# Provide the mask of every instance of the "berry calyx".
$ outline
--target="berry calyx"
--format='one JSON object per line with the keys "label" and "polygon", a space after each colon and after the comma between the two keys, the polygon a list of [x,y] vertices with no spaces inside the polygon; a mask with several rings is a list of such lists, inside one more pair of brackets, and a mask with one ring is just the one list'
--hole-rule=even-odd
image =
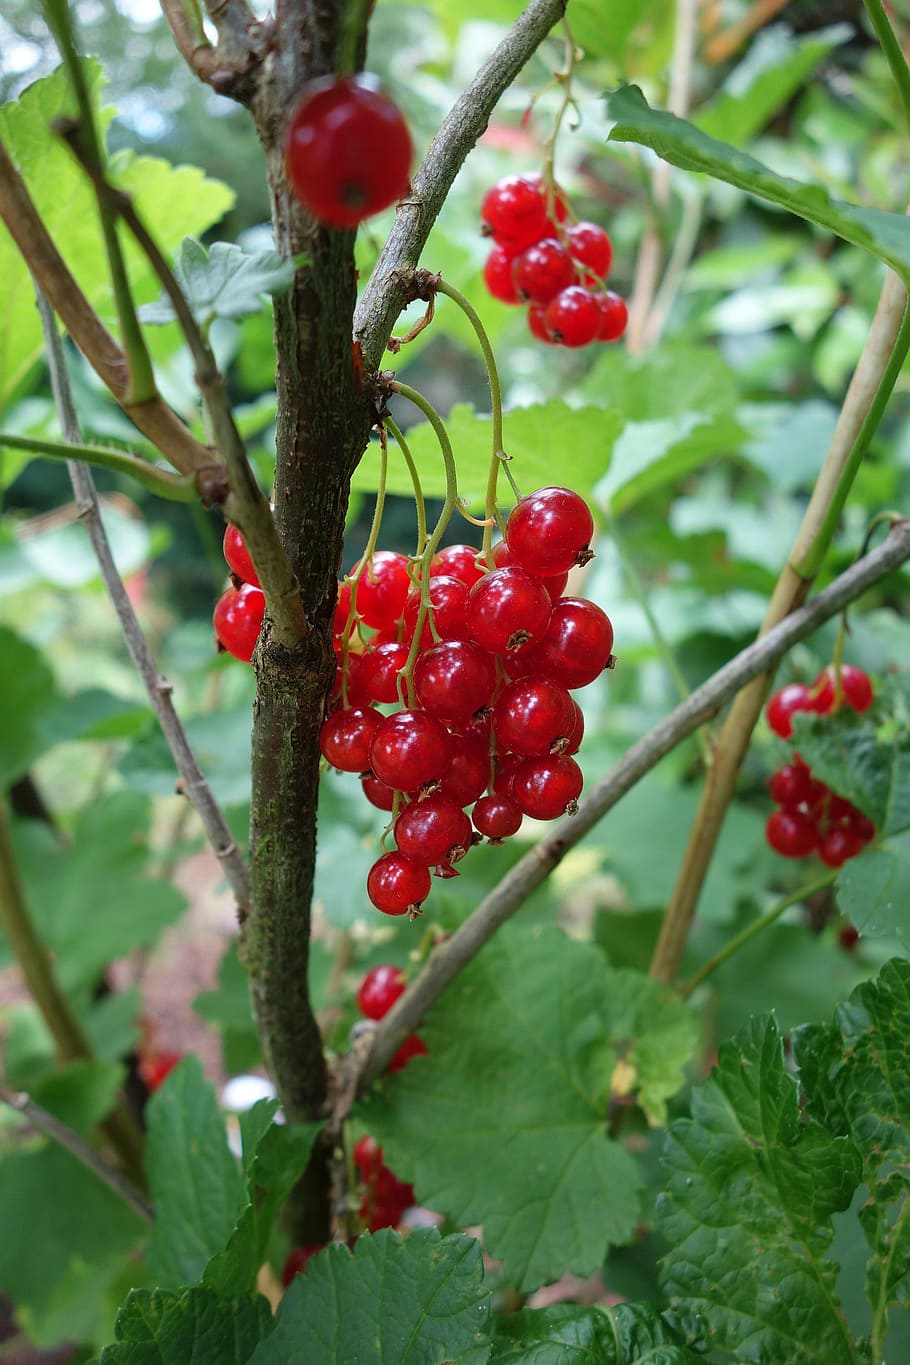
{"label": "berry calyx", "polygon": [[265,598],[261,589],[244,582],[239,589],[230,586],[217,601],[213,615],[213,624],[217,640],[226,651],[245,662],[251,662],[253,653],[260,634],[265,610]]}
{"label": "berry calyx", "polygon": [[370,870],[367,880],[367,893],[374,906],[382,912],[392,916],[407,914],[414,916],[418,913],[420,905],[429,893],[431,883],[430,874],[426,867],[418,866],[399,852],[391,852],[381,856]]}
{"label": "berry calyx", "polygon": [[320,78],[307,83],[289,121],[285,150],[288,175],[295,194],[306,209],[319,223],[336,228],[353,228],[368,217],[393,204],[408,192],[412,145],[407,125],[397,105],[370,80],[362,75]]}

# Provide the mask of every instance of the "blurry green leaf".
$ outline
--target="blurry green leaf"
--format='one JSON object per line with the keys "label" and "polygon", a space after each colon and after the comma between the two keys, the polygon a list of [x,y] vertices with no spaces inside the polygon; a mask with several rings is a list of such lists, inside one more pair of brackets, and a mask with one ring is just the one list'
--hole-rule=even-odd
{"label": "blurry green leaf", "polygon": [[666,1119],[666,1103],[682,1086],[684,1070],[698,1047],[701,1035],[700,1021],[687,1004],[674,993],[641,972],[625,969],[607,972],[606,989],[608,1001],[610,1039],[619,1049],[628,1072],[627,1092],[634,1092],[651,1125],[661,1125]]}
{"label": "blurry green leaf", "polygon": [[688,1350],[654,1308],[646,1304],[623,1304],[610,1308],[561,1303],[541,1309],[528,1309],[495,1319],[493,1352],[489,1365],[636,1365],[696,1365],[704,1358]]}
{"label": "blurry green leaf", "polygon": [[588,400],[618,410],[628,421],[646,422],[659,418],[682,418],[693,413],[716,416],[732,414],[740,399],[740,389],[736,373],[715,347],[695,344],[690,337],[685,342],[668,340],[645,355],[632,355],[627,350],[607,347],[596,361],[581,387]]}
{"label": "blurry green leaf", "polygon": [[[263,311],[263,294],[278,295],[288,291],[295,272],[295,263],[284,259],[274,250],[248,252],[235,244],[216,242],[208,249],[192,237],[186,237],[174,259],[173,273],[199,324],[206,328],[216,316],[235,319]],[[177,319],[169,297],[163,292],[156,302],[144,305],[139,311],[140,321],[153,324],[167,324]],[[297,267],[305,262],[298,258]]]}
{"label": "blurry green leaf", "polygon": [[479,1242],[457,1233],[442,1239],[435,1229],[413,1229],[406,1241],[389,1230],[359,1237],[352,1252],[340,1244],[331,1245],[308,1263],[306,1274],[296,1277],[277,1310],[274,1333],[254,1352],[248,1365],[337,1365],[343,1362],[393,1362],[397,1365],[455,1365],[484,1343],[489,1311],[489,1294],[485,1291]]}
{"label": "blurry green leaf", "polygon": [[[248,804],[250,799],[250,763],[252,719],[250,706],[245,704],[235,708],[191,717],[185,723],[187,738],[217,800],[226,807]],[[178,774],[170,750],[158,724],[154,723],[135,739],[121,758],[118,769],[126,784],[135,791],[152,796],[173,795]]]}
{"label": "blurry green leaf", "polygon": [[147,1112],[146,1169],[156,1215],[147,1253],[148,1266],[157,1283],[166,1289],[198,1281],[211,1258],[224,1248],[245,1208],[246,1196],[240,1169],[228,1146],[225,1125],[211,1084],[203,1078],[201,1064],[189,1054],[178,1064],[151,1098]]}
{"label": "blurry green leaf", "polygon": [[855,35],[851,24],[838,24],[797,37],[784,24],[766,28],[756,34],[744,58],[727,76],[719,92],[700,108],[693,121],[705,133],[712,137],[721,136],[735,146],[742,147],[770,121],[803,86],[819,64],[835,47],[848,41]]}
{"label": "blurry green leaf", "polygon": [[226,1301],[208,1288],[196,1287],[179,1295],[159,1290],[133,1290],[118,1313],[114,1327],[116,1344],[107,1346],[101,1354],[99,1365],[246,1365],[257,1345],[268,1337],[273,1326],[270,1306],[264,1298],[243,1296]]}
{"label": "blurry green leaf", "polygon": [[[98,563],[84,528],[77,520],[48,530],[20,541],[20,549],[23,559],[39,580],[67,590],[81,587],[101,579]],[[150,533],[147,523],[139,516],[127,513],[105,500],[102,504],[102,516],[116,566],[121,576],[126,577],[147,563],[151,555]]]}
{"label": "blurry green leaf", "polygon": [[910,832],[889,838],[884,847],[867,849],[857,857],[845,863],[839,873],[836,885],[837,906],[861,934],[870,937],[880,936],[897,938],[910,953]]}
{"label": "blurry green leaf", "polygon": [[372,913],[365,889],[367,874],[376,860],[378,843],[386,817],[364,800],[350,801],[350,776],[327,773],[320,780],[318,819],[320,836],[316,857],[314,902],[322,908],[329,923],[340,928],[349,928],[359,919],[368,918]]}
{"label": "blurry green leaf", "polygon": [[139,1040],[139,1023],[143,1009],[143,1002],[138,988],[132,987],[125,990],[105,995],[91,1002],[83,1018],[83,1023],[93,1055],[103,1060],[116,1060],[134,1049]]}
{"label": "blurry green leaf", "polygon": [[185,898],[173,885],[147,875],[149,852],[145,839],[151,820],[150,802],[129,792],[106,797],[81,811],[73,827],[71,844],[63,848],[48,827],[34,821],[18,821],[13,830],[28,902],[41,934],[54,955],[58,974],[66,988],[94,985],[99,970],[136,947],[151,945],[164,927],[174,922],[185,908]]}
{"label": "blurry green leaf", "polygon": [[864,249],[891,265],[905,280],[910,279],[910,222],[901,214],[851,205],[833,198],[824,186],[802,183],[776,174],[753,158],[724,142],[712,139],[691,124],[668,113],[650,108],[638,87],[626,86],[606,96],[608,116],[616,122],[608,137],[613,141],[638,143],[652,148],[658,156],[685,170],[704,173],[787,210]]}
{"label": "blurry green leaf", "polygon": [[731,415],[715,418],[689,411],[677,417],[628,422],[617,439],[610,468],[594,489],[594,498],[618,516],[644,496],[669,483],[677,483],[709,460],[734,453],[744,440],[746,433]]}
{"label": "blurry green leaf", "polygon": [[862,1173],[858,1153],[849,1140],[831,1137],[821,1125],[800,1115],[797,1079],[788,1071],[778,1030],[771,1016],[762,1016],[719,1049],[718,1063],[707,1081],[692,1092],[692,1117],[670,1124],[663,1158],[669,1186],[657,1204],[661,1226],[673,1247],[663,1261],[663,1282],[677,1317],[690,1339],[700,1339],[707,1329],[712,1348],[769,1362],[816,1362],[820,1365],[859,1365],[835,1292],[836,1265],[829,1259],[833,1212],[847,1208]]}
{"label": "blurry green leaf", "polygon": [[[417,1058],[360,1106],[361,1117],[383,1145],[388,1163],[401,1178],[414,1183],[418,1199],[465,1227],[482,1221],[487,1251],[504,1262],[505,1273],[523,1292],[559,1277],[568,1269],[585,1276],[601,1264],[608,1243],[628,1241],[637,1221],[640,1180],[628,1152],[606,1135],[606,1108],[616,1057],[611,1041],[612,1016],[605,964],[600,951],[551,929],[539,933],[501,931],[434,1006],[420,1030],[430,1055]],[[506,1084],[513,1099],[507,1107],[501,1102]]]}
{"label": "blurry green leaf", "polygon": [[750,433],[750,439],[743,452],[750,462],[764,470],[772,485],[783,492],[813,487],[832,438],[837,417],[835,406],[820,399],[810,399],[800,404],[769,403],[745,405],[738,412],[739,421]]}
{"label": "blurry green leaf", "polygon": [[91,1127],[113,1109],[126,1070],[120,1063],[90,1060],[73,1062],[36,1082],[30,1089],[31,1098],[85,1138]]}
{"label": "blurry green leaf", "polygon": [[894,834],[910,826],[910,736],[904,735],[892,742],[881,742],[868,718],[859,718],[847,707],[835,716],[818,717],[807,713],[796,714],[793,725],[794,745],[815,775],[838,794],[847,798],[871,819],[880,834]]}
{"label": "blurry green leaf", "polygon": [[5,626],[0,626],[0,654],[3,664],[0,674],[0,788],[5,788],[22,775],[33,761],[44,751],[45,743],[42,731],[42,721],[57,699],[53,674],[39,651]]}

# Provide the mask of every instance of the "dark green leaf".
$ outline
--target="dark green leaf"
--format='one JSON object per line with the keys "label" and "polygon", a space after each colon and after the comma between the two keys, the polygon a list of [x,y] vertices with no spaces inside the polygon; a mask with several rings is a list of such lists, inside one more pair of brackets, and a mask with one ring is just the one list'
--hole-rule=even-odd
{"label": "dark green leaf", "polygon": [[904,735],[892,742],[882,742],[877,738],[873,724],[867,718],[858,718],[847,709],[835,716],[823,718],[802,713],[794,717],[794,745],[817,777],[839,794],[846,797],[872,820],[880,834],[894,834],[910,826],[910,737]]}
{"label": "dark green leaf", "polygon": [[654,1308],[646,1304],[622,1304],[615,1308],[583,1307],[572,1304],[560,1304],[542,1309],[529,1309],[495,1320],[493,1353],[489,1365],[637,1365],[696,1365],[700,1359],[683,1345]]}
{"label": "dark green leaf", "polygon": [[252,1015],[248,974],[239,960],[236,942],[232,942],[225,952],[218,969],[217,988],[199,995],[193,1002],[194,1010],[221,1031],[226,1070],[235,1074],[254,1068],[260,1060],[260,1043]]}
{"label": "dark green leaf", "polygon": [[198,1281],[210,1259],[225,1247],[247,1203],[241,1171],[229,1148],[225,1128],[212,1086],[203,1078],[201,1065],[195,1057],[186,1055],[153,1096],[147,1111],[146,1167],[156,1216],[147,1254],[150,1271],[164,1289]]}
{"label": "dark green leaf", "polygon": [[[637,1222],[640,1179],[629,1153],[606,1136],[605,1117],[616,1056],[611,1040],[613,1021],[605,964],[600,951],[550,928],[539,934],[503,930],[438,1001],[420,1032],[430,1050],[363,1103],[361,1116],[385,1147],[387,1160],[400,1178],[414,1182],[418,1198],[462,1227],[483,1222],[485,1245],[519,1289],[527,1291],[570,1270],[587,1275],[601,1264],[608,1243],[628,1241]],[[503,1105],[504,1086],[512,1099]]]}
{"label": "dark green leaf", "polygon": [[869,937],[895,937],[910,951],[910,831],[888,840],[884,847],[869,849],[843,865],[836,883],[837,906],[860,933]]}
{"label": "dark green leaf", "polygon": [[53,674],[38,650],[7,627],[0,626],[0,650],[4,663],[0,685],[0,788],[6,789],[44,751],[46,744],[42,728],[44,717],[54,706],[57,696]]}
{"label": "dark green leaf", "polygon": [[91,1126],[111,1111],[126,1073],[123,1065],[113,1062],[79,1060],[44,1077],[30,1088],[31,1098],[81,1135],[87,1138]]}
{"label": "dark green leaf", "polygon": [[116,1316],[114,1331],[117,1343],[104,1348],[99,1365],[245,1365],[260,1342],[266,1341],[274,1325],[269,1306],[264,1298],[239,1297],[233,1300],[220,1299],[212,1290],[196,1287],[180,1295],[159,1290],[133,1290]]}
{"label": "dark green leaf", "polygon": [[637,143],[652,148],[659,156],[684,170],[704,173],[787,210],[864,249],[891,265],[905,280],[910,278],[910,222],[901,214],[859,207],[835,199],[821,184],[806,185],[773,172],[752,157],[723,142],[708,136],[695,126],[668,113],[650,108],[638,87],[628,85],[606,96],[608,116],[616,122],[609,135],[610,140]]}
{"label": "dark green leaf", "polygon": [[297,1276],[278,1308],[275,1330],[253,1355],[248,1365],[333,1365],[381,1362],[397,1365],[456,1365],[461,1360],[484,1345],[489,1312],[489,1294],[484,1290],[480,1246],[476,1240],[458,1234],[442,1238],[436,1229],[415,1229],[405,1241],[389,1230],[359,1237],[352,1252],[342,1245],[332,1245],[309,1262],[305,1275]]}
{"label": "dark green leaf", "polygon": [[[249,252],[232,243],[216,242],[208,249],[192,237],[186,237],[182,243],[173,263],[173,272],[199,324],[205,328],[216,317],[236,319],[262,311],[264,294],[277,295],[285,293],[293,280],[295,265],[272,250]],[[141,322],[166,325],[177,318],[167,294],[163,293],[157,301],[143,306],[139,311]]]}

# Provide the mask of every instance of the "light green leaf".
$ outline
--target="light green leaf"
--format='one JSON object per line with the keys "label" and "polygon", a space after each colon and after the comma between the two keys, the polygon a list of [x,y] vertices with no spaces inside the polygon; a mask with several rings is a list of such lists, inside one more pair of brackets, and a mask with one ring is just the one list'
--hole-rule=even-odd
{"label": "light green leaf", "polygon": [[126,1070],[120,1062],[78,1060],[45,1076],[30,1087],[31,1098],[81,1135],[87,1138],[91,1126],[102,1119],[113,1107]]}
{"label": "light green leaf", "polygon": [[880,936],[897,938],[910,952],[910,832],[888,839],[885,847],[868,849],[843,865],[836,883],[837,906],[861,934],[870,937]]}
{"label": "light green leaf", "polygon": [[787,210],[865,250],[892,266],[906,280],[910,280],[910,223],[903,215],[875,209],[858,207],[836,199],[823,186],[798,182],[775,173],[747,154],[709,136],[695,126],[668,113],[650,108],[638,87],[628,85],[606,96],[608,116],[616,122],[609,135],[610,140],[637,143],[652,148],[659,156],[684,170],[704,173]]}
{"label": "light green leaf", "polygon": [[490,1295],[484,1291],[481,1252],[477,1241],[459,1234],[442,1238],[436,1229],[414,1229],[405,1242],[391,1230],[359,1237],[352,1252],[346,1246],[332,1245],[308,1262],[306,1273],[296,1278],[278,1308],[274,1333],[254,1352],[248,1365],[339,1365],[343,1362],[393,1362],[397,1365],[455,1365],[470,1354],[473,1361],[483,1360],[476,1349],[484,1346]]}
{"label": "light green leaf", "polygon": [[146,1168],[156,1217],[147,1252],[148,1267],[161,1287],[170,1288],[198,1281],[210,1259],[225,1247],[246,1206],[246,1195],[240,1169],[229,1148],[224,1124],[212,1086],[204,1079],[198,1059],[186,1055],[152,1097],[147,1112]]}
{"label": "light green leaf", "polygon": [[[631,1156],[606,1134],[605,1117],[616,1057],[611,1041],[612,1018],[604,959],[597,947],[573,941],[555,929],[534,934],[503,930],[440,999],[420,1030],[430,1055],[418,1058],[361,1104],[361,1117],[385,1148],[387,1162],[400,1178],[415,1184],[418,1200],[450,1217],[457,1226],[484,1225],[485,1244],[491,1255],[504,1262],[506,1274],[522,1292],[559,1278],[567,1269],[586,1276],[601,1264],[608,1244],[630,1240],[638,1217],[640,1179]],[[503,1086],[508,1083],[510,1102],[503,1105]]]}
{"label": "light green leaf", "polygon": [[799,1362],[803,1365],[858,1365],[847,1325],[834,1294],[837,1267],[828,1257],[832,1235],[832,1214],[848,1207],[861,1174],[859,1156],[851,1141],[831,1136],[821,1125],[800,1114],[797,1080],[787,1069],[779,1032],[771,1016],[762,1016],[720,1048],[718,1063],[708,1080],[692,1092],[692,1117],[671,1124],[663,1153],[668,1192],[658,1200],[659,1222],[673,1248],[663,1261],[663,1285],[690,1340],[701,1340],[707,1327],[709,1346],[757,1362]]}
{"label": "light green leaf", "polygon": [[886,743],[877,737],[875,727],[868,718],[858,718],[848,707],[834,716],[820,717],[798,712],[793,721],[793,744],[815,775],[837,793],[847,798],[871,819],[881,834],[895,834],[910,826],[910,736],[902,734]]}
{"label": "light green leaf", "polygon": [[[46,530],[19,543],[20,554],[37,579],[64,589],[75,589],[100,580],[98,562],[83,526],[76,521]],[[143,519],[105,503],[103,510],[104,521],[116,567],[122,576],[127,576],[147,563],[151,553],[151,538],[149,528]]]}
{"label": "light green leaf", "polygon": [[488,1365],[637,1365],[696,1365],[704,1358],[689,1351],[654,1308],[646,1304],[621,1304],[614,1308],[586,1307],[565,1303],[541,1309],[527,1309],[495,1320],[493,1353]]}
{"label": "light green leaf", "polygon": [[[225,806],[248,805],[250,798],[250,758],[252,723],[251,708],[247,703],[227,710],[190,717],[185,724],[188,741],[218,801]],[[152,796],[172,795],[177,777],[173,757],[157,723],[153,723],[131,743],[117,767],[126,784],[135,791]]]}
{"label": "light green leaf", "polygon": [[[215,242],[209,250],[191,236],[183,241],[173,263],[173,272],[199,324],[206,328],[215,317],[235,319],[260,312],[263,307],[263,294],[277,295],[285,293],[293,280],[295,265],[272,250],[249,252],[232,243]],[[140,321],[153,324],[167,324],[177,319],[169,297],[163,292],[156,302],[144,305],[139,311]]]}
{"label": "light green leaf", "polygon": [[606,984],[611,1040],[621,1046],[626,1074],[624,1093],[634,1092],[650,1123],[655,1126],[666,1122],[666,1101],[681,1087],[684,1070],[700,1043],[701,1027],[697,1017],[685,1002],[645,974],[629,969],[608,971]]}
{"label": "light green leaf", "polygon": [[734,453],[746,438],[746,432],[731,415],[714,418],[694,411],[677,416],[627,423],[617,440],[609,470],[593,491],[596,500],[617,515],[626,511],[644,496],[669,483],[676,483],[709,460]]}
{"label": "light green leaf", "polygon": [[258,1344],[268,1338],[273,1326],[270,1308],[265,1298],[239,1297],[233,1300],[224,1300],[208,1289],[197,1287],[178,1295],[160,1290],[133,1290],[116,1316],[114,1329],[116,1344],[105,1347],[100,1358],[100,1365],[245,1365]]}
{"label": "light green leaf", "polygon": [[57,696],[53,675],[39,650],[6,627],[0,626],[0,655],[3,659],[3,668],[0,674],[0,788],[6,788],[21,775],[46,748],[41,726],[45,716],[55,703]]}

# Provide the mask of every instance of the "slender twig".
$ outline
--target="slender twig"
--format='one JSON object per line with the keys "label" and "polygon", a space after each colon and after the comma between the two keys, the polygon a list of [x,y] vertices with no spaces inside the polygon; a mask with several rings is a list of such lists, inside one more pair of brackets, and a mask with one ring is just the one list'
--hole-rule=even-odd
{"label": "slender twig", "polygon": [[84,1141],[81,1137],[52,1114],[34,1102],[26,1093],[11,1091],[0,1085],[0,1101],[22,1115],[36,1128],[68,1151],[82,1164],[96,1175],[128,1204],[144,1222],[151,1223],[153,1216],[152,1207],[137,1187]]}
{"label": "slender twig", "polygon": [[753,4],[740,19],[716,35],[708,42],[703,55],[705,60],[712,65],[717,65],[730,59],[748,38],[786,6],[789,0],[754,0]]}
{"label": "slender twig", "polygon": [[905,118],[910,126],[910,71],[902,48],[897,38],[881,0],[864,0],[865,7],[871,23],[890,68],[903,106]]}
{"label": "slender twig", "polygon": [[702,964],[685,983],[680,986],[680,995],[685,999],[690,997],[698,986],[755,937],[772,925],[790,908],[832,885],[838,874],[837,870],[831,870],[824,875],[788,894],[762,915],[753,920]]}
{"label": "slender twig", "polygon": [[774,665],[790,648],[813,633],[819,626],[910,558],[910,520],[895,524],[886,542],[838,578],[808,605],[793,613],[723,667],[650,732],[636,743],[580,804],[577,814],[554,828],[518,862],[451,937],[432,953],[425,967],[375,1031],[372,1048],[363,1063],[353,1060],[357,1088],[361,1090],[381,1073],[404,1038],[409,1035],[432,1004],[503,923],[512,916],[574,846],[654,766],[747,683]]}
{"label": "slender twig", "polygon": [[0,432],[0,447],[25,451],[45,458],[69,460],[73,458],[127,475],[149,490],[167,499],[183,502],[196,501],[198,496],[194,479],[191,475],[181,476],[158,468],[137,455],[114,448],[91,445],[70,446],[51,441]]}
{"label": "slender twig", "polygon": [[[241,918],[248,910],[250,893],[248,869],[192,751],[172,700],[172,686],[159,672],[116,566],[102,521],[92,477],[88,467],[74,460],[69,467],[75,498],[123,632],[128,649],[141,676],[181,778],[183,790],[199,814],[204,829],[235,895]],[[39,307],[43,324],[52,388],[64,440],[78,445],[80,436],[60,340],[49,304],[39,292]]]}
{"label": "slender twig", "polygon": [[206,35],[198,0],[158,0],[177,47],[194,75],[220,93],[247,104],[253,96],[259,66],[267,52],[272,26],[271,20],[258,21],[245,0],[214,0],[206,6],[218,31],[218,46],[213,46]]}
{"label": "slender twig", "polygon": [[565,15],[566,0],[532,0],[456,102],[433,139],[422,164],[412,178],[412,194],[399,205],[396,222],[383,249],[355,314],[354,329],[368,370],[377,368],[393,325],[406,300],[407,270],[415,265],[460,167],[484,130],[495,105],[557,21]]}

